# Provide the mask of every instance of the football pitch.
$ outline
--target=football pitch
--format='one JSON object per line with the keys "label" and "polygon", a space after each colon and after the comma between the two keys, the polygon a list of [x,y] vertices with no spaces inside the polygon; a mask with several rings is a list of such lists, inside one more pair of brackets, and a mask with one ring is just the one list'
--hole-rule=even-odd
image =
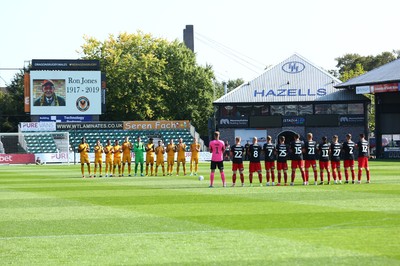
{"label": "football pitch", "polygon": [[[208,188],[209,176],[209,163],[200,163],[200,174],[206,178],[201,182],[194,176],[178,176],[134,177],[81,179],[80,165],[32,165],[0,166],[0,263],[22,265],[135,265],[140,264],[199,265],[400,265],[400,162],[388,161],[370,161],[372,184],[365,184],[365,172],[362,185],[352,184],[313,186],[302,186],[298,171],[295,186],[267,187],[231,187],[231,163],[225,164],[228,187],[224,188],[217,170],[214,188]],[[249,183],[246,165],[246,184]]]}

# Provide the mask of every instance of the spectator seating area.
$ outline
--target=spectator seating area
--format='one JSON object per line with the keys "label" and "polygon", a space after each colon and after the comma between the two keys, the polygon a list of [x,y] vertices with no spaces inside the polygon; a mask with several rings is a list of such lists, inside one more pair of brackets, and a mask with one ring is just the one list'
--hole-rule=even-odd
{"label": "spectator seating area", "polygon": [[28,153],[56,153],[57,151],[57,147],[54,140],[53,136],[51,134],[47,134],[43,133],[45,134],[33,135],[26,135],[24,138],[26,142],[27,150]]}
{"label": "spectator seating area", "polygon": [[143,141],[141,142],[147,143],[149,137],[162,139],[165,145],[169,143],[170,139],[174,139],[174,143],[178,143],[179,138],[183,138],[183,142],[187,144],[187,149],[189,152],[189,145],[193,142],[193,138],[189,130],[144,130],[139,131],[125,130],[81,130],[77,131],[70,131],[70,145],[76,149],[81,141],[82,137],[86,137],[87,142],[89,143],[90,147],[93,147],[98,139],[100,139],[103,146],[106,144],[106,140],[110,138],[112,145],[117,138],[121,145],[127,135],[133,144],[136,140],[139,135]]}
{"label": "spectator seating area", "polygon": [[[97,139],[100,139],[102,144],[105,145],[107,139],[111,139],[112,145],[117,138],[121,145],[127,135],[130,137],[130,141],[134,143],[139,135],[144,143],[146,143],[150,137],[162,139],[166,145],[169,143],[170,139],[173,139],[175,143],[178,143],[179,138],[183,138],[183,142],[187,144],[187,150],[189,151],[190,144],[193,142],[193,137],[189,130],[166,130],[162,131],[158,130],[143,130],[139,131],[113,130],[74,130],[69,132],[70,133],[69,137],[70,147],[75,150],[76,150],[81,141],[82,137],[86,137],[87,141],[91,147],[94,147]],[[52,135],[44,133],[43,134],[33,135],[25,135],[26,146],[29,153],[53,153],[57,152],[57,146]]]}

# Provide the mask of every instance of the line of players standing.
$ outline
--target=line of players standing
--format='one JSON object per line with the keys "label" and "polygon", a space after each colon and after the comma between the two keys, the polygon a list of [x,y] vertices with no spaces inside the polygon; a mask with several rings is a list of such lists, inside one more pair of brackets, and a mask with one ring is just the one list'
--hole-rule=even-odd
{"label": "line of players standing", "polygon": [[[102,177],[103,152],[105,155],[105,177],[122,176],[124,176],[126,163],[128,167],[128,176],[131,176],[131,163],[132,159],[131,152],[133,151],[135,155],[135,164],[134,175],[137,176],[140,165],[140,175],[144,176],[143,170],[144,161],[146,164],[146,176],[151,175],[157,175],[159,166],[161,166],[163,175],[165,176],[164,158],[164,154],[167,153],[167,175],[171,175],[174,170],[175,154],[177,152],[177,160],[176,175],[179,175],[180,166],[182,163],[183,174],[186,175],[186,159],[185,154],[186,150],[186,146],[181,137],[176,145],[172,138],[166,148],[160,139],[157,147],[153,143],[153,139],[149,138],[148,143],[144,144],[139,136],[135,143],[131,143],[127,135],[121,146],[117,139],[112,146],[110,138],[104,147],[103,147],[99,138],[94,147],[94,174],[92,176],[89,156],[90,148],[84,136],[78,147],[78,151],[80,154],[81,172],[84,179],[84,166],[86,163],[88,170],[89,177],[96,177],[97,170],[99,170],[99,177]],[[192,154],[190,162],[190,170],[191,174],[197,175],[199,158],[200,146],[196,138],[190,146],[190,150]],[[144,160],[144,152],[146,155],[146,160]]]}
{"label": "line of players standing", "polygon": [[306,142],[300,141],[298,133],[295,135],[294,140],[290,145],[285,144],[285,137],[281,135],[277,144],[272,143],[272,137],[267,135],[267,141],[263,146],[259,145],[256,137],[253,138],[253,143],[249,145],[247,150],[240,144],[241,138],[236,136],[236,144],[230,147],[233,174],[232,179],[232,186],[235,186],[236,182],[237,171],[239,170],[242,186],[244,186],[243,159],[244,154],[249,155],[249,181],[251,186],[253,182],[253,174],[257,172],[260,185],[262,184],[261,154],[263,153],[265,158],[266,180],[266,186],[275,185],[275,161],[277,172],[277,186],[281,186],[282,176],[284,185],[288,185],[288,165],[287,161],[291,158],[291,174],[290,185],[294,185],[297,167],[299,169],[302,177],[303,185],[309,185],[309,169],[312,168],[314,179],[314,184],[318,185],[317,160],[319,161],[320,177],[320,185],[324,185],[324,174],[326,171],[327,177],[327,184],[331,184],[331,170],[334,184],[342,184],[342,175],[340,167],[341,158],[343,157],[343,162],[345,178],[345,183],[349,183],[350,173],[351,175],[351,182],[355,184],[354,155],[355,149],[358,149],[358,174],[357,183],[361,184],[362,169],[366,170],[367,179],[366,183],[370,183],[370,173],[368,165],[369,151],[369,144],[364,134],[360,134],[360,139],[357,143],[353,142],[351,134],[346,134],[346,141],[342,144],[338,142],[338,135],[333,135],[331,144],[326,137],[322,137],[320,144],[313,140],[313,134],[308,132]]}

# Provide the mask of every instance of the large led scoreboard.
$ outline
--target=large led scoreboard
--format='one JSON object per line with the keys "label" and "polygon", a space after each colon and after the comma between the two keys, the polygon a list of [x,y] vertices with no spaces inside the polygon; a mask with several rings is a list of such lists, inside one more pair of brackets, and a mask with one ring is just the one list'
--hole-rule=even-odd
{"label": "large led scoreboard", "polygon": [[25,78],[25,110],[32,115],[99,115],[103,113],[105,104],[105,82],[100,70],[99,60],[32,60],[32,66],[30,72]]}

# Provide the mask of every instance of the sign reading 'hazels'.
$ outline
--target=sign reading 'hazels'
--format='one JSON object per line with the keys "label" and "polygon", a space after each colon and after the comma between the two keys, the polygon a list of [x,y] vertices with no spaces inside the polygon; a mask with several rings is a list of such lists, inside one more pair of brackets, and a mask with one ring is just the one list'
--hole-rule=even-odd
{"label": "sign reading 'hazels'", "polygon": [[30,97],[31,115],[94,115],[101,114],[101,71],[31,71],[30,76],[31,91]]}

